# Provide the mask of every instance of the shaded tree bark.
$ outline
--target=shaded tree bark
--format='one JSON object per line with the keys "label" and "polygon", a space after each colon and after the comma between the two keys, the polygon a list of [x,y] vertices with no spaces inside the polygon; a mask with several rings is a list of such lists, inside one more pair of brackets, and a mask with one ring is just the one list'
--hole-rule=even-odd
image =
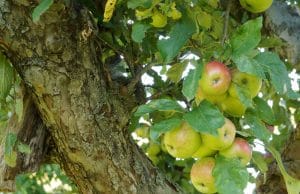
{"label": "shaded tree bark", "polygon": [[[291,135],[287,143],[282,152],[282,159],[284,164],[287,171],[291,176],[295,178],[300,179],[300,155],[299,151],[300,145],[300,124],[296,129]],[[261,175],[258,180],[257,183],[257,194],[287,194],[286,186],[284,180],[278,167],[275,161],[270,164],[269,169],[265,178]]]}
{"label": "shaded tree bark", "polygon": [[23,115],[20,120],[15,113],[11,118],[6,129],[6,133],[12,133],[17,134],[18,140],[30,146],[31,150],[31,154],[24,154],[18,153],[16,164],[14,168],[9,167],[5,164],[4,157],[4,141],[1,146],[0,151],[0,175],[0,185],[1,191],[14,191],[14,180],[17,174],[38,170],[40,164],[46,160],[46,154],[50,152],[51,141],[49,133],[46,129],[46,127],[41,119],[35,106],[32,98],[29,93],[25,93],[23,97],[24,100],[23,105]]}
{"label": "shaded tree bark", "polygon": [[273,2],[272,6],[265,12],[265,20],[266,26],[270,31],[270,32],[275,34],[282,39],[289,45],[285,52],[286,52],[286,56],[292,64],[297,65],[296,67],[300,71],[300,11],[299,7],[295,6],[288,6],[285,2],[277,0]]}
{"label": "shaded tree bark", "polygon": [[[7,53],[26,85],[27,90],[30,94],[27,111],[35,111],[24,115],[34,115],[35,121],[31,117],[25,118],[20,131],[17,131],[19,138],[33,146],[32,139],[37,136],[37,148],[32,150],[35,155],[21,158],[25,156],[18,156],[18,164],[16,168],[10,169],[2,163],[1,170],[5,176],[0,178],[0,187],[4,190],[13,190],[13,178],[18,173],[34,170],[43,162],[48,160],[54,152],[55,158],[76,184],[82,193],[161,193],[165,194],[172,193],[182,193],[179,189],[167,180],[151,163],[131,139],[127,129],[130,112],[137,103],[133,96],[120,95],[121,86],[117,83],[107,84],[106,73],[101,67],[96,54],[98,46],[95,41],[98,30],[89,15],[88,11],[76,4],[65,5],[60,1],[56,2],[42,17],[37,24],[32,23],[31,12],[35,6],[26,0],[0,0],[0,39],[8,45],[9,49]],[[299,142],[299,135],[295,135],[291,141],[296,143],[289,144],[286,149],[291,151],[300,147]],[[299,163],[299,158],[286,157],[286,161],[292,161],[293,165]],[[298,35],[294,33],[289,35],[286,41],[292,44],[296,44],[295,40],[289,38]],[[281,35],[280,30],[275,30],[282,39],[287,35]],[[281,24],[270,22],[270,28]],[[274,20],[270,11],[265,16]],[[48,132],[52,140],[47,139]],[[300,48],[296,46],[296,54]],[[26,124],[30,119],[32,123]],[[293,154],[284,154],[288,156]]]}
{"label": "shaded tree bark", "polygon": [[112,87],[108,87],[103,70],[100,66],[96,53],[97,46],[94,40],[98,30],[87,10],[72,2],[68,6],[60,1],[53,4],[37,24],[33,23],[30,16],[34,7],[29,1],[12,1],[0,0],[0,37],[9,47],[8,55],[25,83],[28,91],[32,93],[33,99],[43,121],[49,130],[57,151],[59,163],[79,188],[81,193],[123,193],[181,193],[181,191],[168,181],[151,163],[131,139],[127,129],[130,112],[137,103],[133,97],[128,98],[121,95],[119,90],[120,86],[115,83]]}

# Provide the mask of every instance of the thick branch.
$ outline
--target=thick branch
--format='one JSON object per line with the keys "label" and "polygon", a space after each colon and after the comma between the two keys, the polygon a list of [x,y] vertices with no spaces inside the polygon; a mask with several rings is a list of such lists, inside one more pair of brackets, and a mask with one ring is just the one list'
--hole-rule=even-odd
{"label": "thick branch", "polygon": [[78,5],[66,5],[61,1],[55,2],[36,25],[30,18],[32,10],[30,6],[4,1],[4,5],[0,7],[0,38],[7,42],[11,50],[19,55],[10,57],[28,88],[34,95],[34,101],[40,112],[43,120],[49,129],[59,153],[61,164],[66,172],[74,181],[82,193],[107,193],[111,194],[118,193],[158,193],[181,193],[170,182],[163,177],[134,143],[126,129],[129,120],[128,103],[119,95],[119,91],[110,90],[106,88],[104,72],[100,69],[92,46],[98,32],[87,10],[83,9]]}
{"label": "thick branch", "polygon": [[299,7],[295,6],[293,7],[289,6],[283,1],[278,1],[278,0],[273,2],[273,5],[267,10],[265,14],[266,24],[270,31],[287,42],[290,46],[288,53],[288,57],[290,61],[294,64],[298,64],[296,69],[299,69],[300,65],[300,12]]}

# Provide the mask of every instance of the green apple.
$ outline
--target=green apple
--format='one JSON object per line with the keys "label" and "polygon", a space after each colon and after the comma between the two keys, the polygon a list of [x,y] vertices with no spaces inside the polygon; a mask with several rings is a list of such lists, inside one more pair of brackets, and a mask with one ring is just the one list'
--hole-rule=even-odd
{"label": "green apple", "polygon": [[208,193],[206,194],[212,193],[216,193],[217,191],[216,187],[215,186],[215,180],[212,173],[215,165],[215,159],[211,157],[207,157],[199,160],[193,164],[190,175],[191,181],[193,185],[196,189],[202,193]]}
{"label": "green apple", "polygon": [[145,125],[141,126],[135,129],[135,131],[134,131],[138,137],[145,138],[149,137],[149,126]]}
{"label": "green apple", "polygon": [[148,147],[146,151],[147,154],[150,155],[157,155],[161,150],[160,145],[156,143],[151,142]]}
{"label": "green apple", "polygon": [[235,71],[234,70],[232,77],[232,82],[229,88],[229,94],[233,97],[238,98],[238,94],[237,90],[236,85],[246,90],[249,94],[251,98],[254,98],[259,92],[262,86],[262,79],[261,79],[257,77],[243,72]]}
{"label": "green apple", "polygon": [[236,129],[234,125],[229,119],[225,118],[225,123],[221,128],[217,129],[217,136],[211,135],[213,134],[203,133],[201,137],[202,137],[203,144],[207,147],[213,150],[221,150],[225,149],[230,146],[233,142],[235,137],[236,131]]}
{"label": "green apple", "polygon": [[226,93],[219,95],[205,95],[202,90],[201,87],[198,87],[195,97],[195,101],[198,106],[202,100],[203,101],[205,99],[210,102],[214,104],[217,104],[222,102],[223,101],[224,101],[228,94]]}
{"label": "green apple", "polygon": [[212,156],[218,151],[214,150],[213,150],[203,144],[201,144],[201,145],[198,149],[193,155],[192,157],[195,158],[200,159],[206,157]]}
{"label": "green apple", "polygon": [[252,151],[251,147],[248,142],[244,139],[240,138],[236,138],[231,146],[228,148],[219,152],[220,154],[221,155],[227,158],[238,158],[241,162],[242,165],[245,166],[249,163],[252,157]]}
{"label": "green apple", "polygon": [[164,142],[164,135],[163,133],[160,139],[161,150],[164,152],[168,152],[166,148],[166,146]]}
{"label": "green apple", "polygon": [[237,98],[233,97],[229,95],[228,95],[226,99],[222,102],[220,104],[220,108],[225,112],[232,116],[237,117],[242,117],[244,114],[246,110],[246,106]]}
{"label": "green apple", "polygon": [[240,3],[242,7],[249,11],[253,13],[258,13],[266,11],[272,4],[273,0],[240,0]]}
{"label": "green apple", "polygon": [[214,61],[205,65],[202,74],[201,78],[199,83],[204,95],[221,95],[225,93],[228,89],[231,81],[231,75],[229,70],[226,66],[225,64],[218,62]]}
{"label": "green apple", "polygon": [[148,157],[152,162],[155,166],[156,165],[158,164],[160,160],[158,156],[156,155],[148,155]]}
{"label": "green apple", "polygon": [[191,127],[188,123],[184,122],[180,125],[180,126],[165,133],[163,141],[168,152],[168,153],[174,157],[179,158],[187,158],[192,157],[193,153],[195,153],[200,146],[201,144],[201,135]]}

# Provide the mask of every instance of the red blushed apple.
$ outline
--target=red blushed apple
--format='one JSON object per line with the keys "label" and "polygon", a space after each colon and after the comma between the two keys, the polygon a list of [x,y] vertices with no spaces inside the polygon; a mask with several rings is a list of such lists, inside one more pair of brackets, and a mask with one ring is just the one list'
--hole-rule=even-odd
{"label": "red blushed apple", "polygon": [[252,151],[251,147],[248,142],[244,139],[240,138],[237,137],[234,141],[232,145],[228,148],[219,152],[220,154],[221,155],[227,158],[238,158],[241,162],[242,165],[245,166],[249,163],[252,157]]}
{"label": "red blushed apple", "polygon": [[207,157],[199,160],[193,164],[190,175],[192,183],[195,188],[202,193],[216,193],[217,191],[215,185],[215,180],[212,174],[213,169],[215,165],[215,159],[211,157]]}
{"label": "red blushed apple", "polygon": [[221,95],[225,93],[228,89],[231,81],[231,75],[229,70],[226,66],[225,64],[218,62],[214,61],[205,65],[202,74],[200,81],[200,86],[202,90],[205,95]]}

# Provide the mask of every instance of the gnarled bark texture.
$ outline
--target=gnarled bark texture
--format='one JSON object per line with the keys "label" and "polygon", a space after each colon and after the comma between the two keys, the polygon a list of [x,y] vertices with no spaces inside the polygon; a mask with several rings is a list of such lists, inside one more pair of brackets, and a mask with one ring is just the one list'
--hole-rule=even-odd
{"label": "gnarled bark texture", "polygon": [[98,61],[96,53],[97,46],[94,41],[97,30],[87,10],[72,2],[66,5],[61,1],[55,2],[36,24],[32,22],[31,13],[36,4],[32,5],[30,1],[15,1],[0,0],[0,38],[9,46],[8,55],[17,69],[28,90],[32,95],[34,103],[53,140],[60,165],[77,185],[81,193],[120,193],[125,194],[146,193],[180,193],[180,191],[161,175],[130,138],[127,128],[130,111],[136,103],[133,97],[120,96],[119,86],[108,87],[106,82],[105,75]]}
{"label": "gnarled bark texture", "polygon": [[[99,32],[89,15],[88,11],[72,1],[67,4],[57,0],[36,24],[32,22],[31,13],[36,4],[28,0],[0,0],[0,40],[8,46],[7,54],[20,74],[28,92],[28,101],[24,100],[24,115],[23,122],[17,124],[16,132],[21,140],[31,145],[33,152],[30,156],[19,155],[17,167],[12,169],[4,165],[3,160],[0,166],[0,190],[14,190],[13,179],[17,173],[34,170],[44,161],[56,160],[77,185],[81,193],[105,193],[112,194],[117,193],[160,194],[183,193],[161,175],[158,171],[132,141],[127,129],[130,112],[137,103],[134,96],[128,96],[119,90],[120,86],[116,83],[107,84],[106,73],[98,59],[99,52],[95,35]],[[286,41],[292,44],[297,44],[294,39],[288,40],[294,36],[300,36],[296,33],[287,35],[279,30],[274,30],[283,38],[287,37]],[[287,150],[300,149],[299,141],[288,146]],[[281,25],[271,21],[271,29]],[[271,10],[266,17],[273,19]],[[295,163],[299,162],[299,158],[292,158]],[[297,45],[295,53],[299,52]],[[299,135],[295,135],[299,140]]]}
{"label": "gnarled bark texture", "polygon": [[278,0],[273,2],[272,6],[266,11],[265,15],[266,25],[269,30],[285,41],[289,45],[286,51],[287,57],[292,64],[297,64],[296,68],[300,71],[300,11],[299,7],[295,6],[290,6],[283,2]]}

